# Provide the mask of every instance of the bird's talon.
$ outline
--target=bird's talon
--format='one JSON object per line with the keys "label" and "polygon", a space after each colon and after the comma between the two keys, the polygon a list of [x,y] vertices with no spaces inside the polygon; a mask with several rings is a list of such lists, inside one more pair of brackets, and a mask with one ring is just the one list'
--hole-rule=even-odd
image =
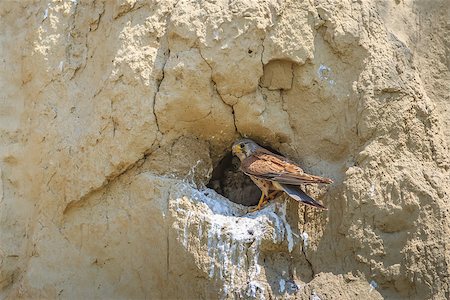
{"label": "bird's talon", "polygon": [[256,212],[257,211],[261,209],[257,206],[258,207],[252,208],[251,208],[247,211],[250,213]]}
{"label": "bird's talon", "polygon": [[263,199],[263,200],[259,202],[257,206],[254,208],[250,208],[248,211],[251,213],[261,210],[268,202],[268,200],[267,199]]}

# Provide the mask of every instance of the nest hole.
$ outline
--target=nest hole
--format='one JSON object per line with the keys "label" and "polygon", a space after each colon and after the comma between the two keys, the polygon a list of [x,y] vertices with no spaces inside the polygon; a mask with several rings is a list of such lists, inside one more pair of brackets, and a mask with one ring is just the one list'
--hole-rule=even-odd
{"label": "nest hole", "polygon": [[252,206],[257,204],[261,193],[259,189],[248,176],[239,170],[240,162],[237,157],[233,156],[231,152],[228,152],[218,163],[213,170],[211,179],[207,186],[208,187],[213,189],[233,202],[239,204],[247,206]]}
{"label": "nest hole", "polygon": [[[233,156],[231,152],[227,152],[224,156],[214,168],[213,170],[211,179],[207,186],[233,202],[239,204],[246,206],[252,206],[257,205],[261,194],[260,189],[254,184],[252,180],[239,169],[240,165],[240,161],[237,157]],[[267,149],[277,154],[281,154],[270,147],[264,147]]]}

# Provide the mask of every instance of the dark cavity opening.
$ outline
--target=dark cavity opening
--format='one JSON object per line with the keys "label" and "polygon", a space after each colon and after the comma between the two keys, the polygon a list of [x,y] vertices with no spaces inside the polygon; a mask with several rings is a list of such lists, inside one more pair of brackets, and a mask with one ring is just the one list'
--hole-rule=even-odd
{"label": "dark cavity opening", "polygon": [[215,191],[229,199],[230,201],[247,206],[252,206],[257,204],[261,194],[259,189],[248,176],[239,170],[240,165],[240,161],[237,157],[233,156],[231,152],[228,152],[217,165],[213,170],[212,176],[210,181],[206,186],[215,190]]}
{"label": "dark cavity opening", "polygon": [[[260,189],[254,184],[252,180],[239,169],[240,165],[240,161],[237,157],[233,156],[231,152],[227,152],[223,158],[218,163],[213,170],[211,179],[207,186],[209,188],[213,189],[233,202],[239,204],[246,206],[252,206],[257,205],[261,194]],[[277,154],[281,154],[279,152],[269,147],[264,147],[267,149]]]}

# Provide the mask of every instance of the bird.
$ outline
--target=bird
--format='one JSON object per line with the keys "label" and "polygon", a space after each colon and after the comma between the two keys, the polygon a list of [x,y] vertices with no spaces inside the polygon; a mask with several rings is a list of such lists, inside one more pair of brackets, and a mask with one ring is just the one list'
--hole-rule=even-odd
{"label": "bird", "polygon": [[284,192],[297,201],[303,204],[324,210],[328,210],[326,207],[305,193],[300,186],[304,184],[329,184],[333,183],[333,179],[308,174],[304,172],[300,166],[282,155],[278,155],[262,147],[250,139],[240,139],[235,142],[232,147],[232,153],[241,160],[240,170],[251,178],[261,191],[261,195],[257,207],[253,211],[261,210],[265,203],[277,196],[282,192]]}

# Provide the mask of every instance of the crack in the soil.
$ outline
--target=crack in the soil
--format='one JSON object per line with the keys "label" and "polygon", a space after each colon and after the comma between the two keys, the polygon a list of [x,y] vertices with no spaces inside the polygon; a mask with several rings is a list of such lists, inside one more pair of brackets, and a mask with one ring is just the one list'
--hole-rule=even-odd
{"label": "crack in the soil", "polygon": [[[217,84],[214,80],[212,76],[213,71],[213,67],[211,65],[203,55],[200,48],[197,48],[201,57],[209,67],[211,71],[211,81],[213,85],[214,91],[216,92],[223,103],[228,106],[232,109],[232,114],[234,127],[236,132],[242,136],[242,134],[238,129],[236,123],[236,118],[235,114],[234,105],[231,105],[225,102],[221,94],[218,90],[217,88]],[[239,98],[241,97],[237,97],[235,98]]]}

